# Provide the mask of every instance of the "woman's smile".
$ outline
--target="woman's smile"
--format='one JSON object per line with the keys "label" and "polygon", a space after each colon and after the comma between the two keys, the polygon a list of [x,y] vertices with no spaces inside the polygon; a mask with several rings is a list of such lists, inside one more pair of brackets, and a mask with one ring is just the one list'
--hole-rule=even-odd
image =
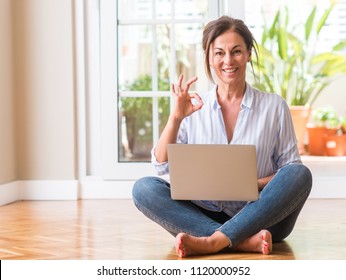
{"label": "woman's smile", "polygon": [[238,69],[238,67],[232,67],[234,68],[226,67],[228,68],[223,68],[223,70],[222,71],[229,74],[236,72]]}
{"label": "woman's smile", "polygon": [[223,71],[227,73],[233,73],[238,70],[238,67],[234,67],[232,68],[224,68]]}

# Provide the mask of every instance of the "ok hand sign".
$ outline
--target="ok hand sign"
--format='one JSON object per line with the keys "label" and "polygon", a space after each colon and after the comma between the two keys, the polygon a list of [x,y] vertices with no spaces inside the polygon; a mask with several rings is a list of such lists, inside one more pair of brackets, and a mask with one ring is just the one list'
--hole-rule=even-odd
{"label": "ok hand sign", "polygon": [[[199,95],[196,93],[189,94],[188,91],[190,87],[193,83],[197,81],[197,77],[192,78],[186,82],[185,86],[182,86],[183,76],[182,73],[179,77],[177,84],[171,84],[171,91],[173,96],[175,100],[175,106],[173,111],[174,117],[178,120],[182,120],[186,117],[192,114],[192,113],[201,109],[203,105],[203,102]],[[198,102],[195,105],[192,101],[194,99]]]}

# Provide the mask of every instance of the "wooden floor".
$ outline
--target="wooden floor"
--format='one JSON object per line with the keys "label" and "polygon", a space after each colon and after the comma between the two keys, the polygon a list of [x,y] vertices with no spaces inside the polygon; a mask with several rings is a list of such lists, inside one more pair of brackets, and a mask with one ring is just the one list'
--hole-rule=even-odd
{"label": "wooden floor", "polygon": [[[177,259],[174,249],[174,238],[157,225],[146,218],[135,208],[130,200],[83,200],[79,201],[33,201],[17,202],[0,208],[0,259],[53,259],[57,260],[90,259],[110,260],[121,259],[130,260]],[[289,260],[293,259],[308,260],[315,260],[319,259],[328,260],[346,259],[346,200],[308,200],[297,222],[295,230],[284,242],[274,244],[273,253],[267,256],[251,253],[226,253],[192,258],[195,259],[270,259]]]}

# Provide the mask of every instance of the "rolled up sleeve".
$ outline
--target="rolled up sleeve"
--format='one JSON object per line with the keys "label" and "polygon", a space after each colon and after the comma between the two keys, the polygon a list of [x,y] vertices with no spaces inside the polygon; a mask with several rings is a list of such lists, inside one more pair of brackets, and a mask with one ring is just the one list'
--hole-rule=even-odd
{"label": "rolled up sleeve", "polygon": [[155,154],[155,150],[156,146],[155,145],[151,151],[151,161],[155,168],[159,176],[164,175],[169,173],[169,166],[167,161],[165,162],[158,162],[156,157]]}
{"label": "rolled up sleeve", "polygon": [[278,138],[276,152],[276,159],[277,167],[280,168],[287,164],[294,163],[301,163],[301,161],[297,145],[297,142],[290,112],[289,108],[285,102],[282,102],[282,109],[279,124],[280,124],[280,128],[278,132]]}
{"label": "rolled up sleeve", "polygon": [[[159,176],[164,175],[169,173],[169,166],[168,161],[164,162],[158,162],[158,161],[155,155],[155,150],[156,146],[155,145],[151,151],[151,161],[155,168]],[[182,144],[187,142],[187,135],[186,131],[187,121],[188,120],[184,119],[179,129],[179,130],[177,138],[176,143]]]}

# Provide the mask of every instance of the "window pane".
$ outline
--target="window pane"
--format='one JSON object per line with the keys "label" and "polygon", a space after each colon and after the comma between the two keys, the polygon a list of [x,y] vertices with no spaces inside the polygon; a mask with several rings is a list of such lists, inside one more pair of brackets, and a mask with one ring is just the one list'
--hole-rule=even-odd
{"label": "window pane", "polygon": [[152,98],[138,98],[127,97],[119,99],[119,129],[118,133],[119,137],[119,162],[132,161],[150,161],[150,152],[153,145],[152,132]]}
{"label": "window pane", "polygon": [[159,24],[156,29],[156,49],[157,55],[158,79],[157,83],[158,83],[157,87],[159,91],[170,91],[170,82],[169,76],[171,64],[171,57],[170,59],[171,51],[170,41],[171,33],[171,24]]}
{"label": "window pane", "polygon": [[160,97],[159,100],[159,134],[161,135],[162,132],[168,120],[168,118],[170,111],[170,98],[168,97]]}
{"label": "window pane", "polygon": [[119,53],[118,57],[119,61],[119,72],[118,70],[119,88],[121,91],[126,90],[139,91],[152,89],[151,83],[147,83],[147,77],[152,75],[152,27],[146,25],[142,26],[134,25],[127,25],[123,26],[119,26]]}
{"label": "window pane", "polygon": [[171,6],[171,0],[156,0],[156,18],[159,19],[169,19],[172,17]]}
{"label": "window pane", "polygon": [[[207,18],[208,12],[208,0],[175,0],[175,9],[176,11],[175,18],[180,19],[200,19]],[[217,5],[217,3],[215,0],[215,5]]]}
{"label": "window pane", "polygon": [[120,20],[134,19],[138,20],[139,19],[151,19],[152,17],[152,0],[119,0],[118,3],[118,15]]}
{"label": "window pane", "polygon": [[202,41],[203,24],[177,24],[175,29],[176,33],[175,41],[176,59],[176,74],[184,74],[185,80],[189,79],[197,75],[200,80],[191,86],[190,91],[205,91],[208,85],[207,80],[205,76],[204,65],[204,57],[203,53],[201,39]]}

